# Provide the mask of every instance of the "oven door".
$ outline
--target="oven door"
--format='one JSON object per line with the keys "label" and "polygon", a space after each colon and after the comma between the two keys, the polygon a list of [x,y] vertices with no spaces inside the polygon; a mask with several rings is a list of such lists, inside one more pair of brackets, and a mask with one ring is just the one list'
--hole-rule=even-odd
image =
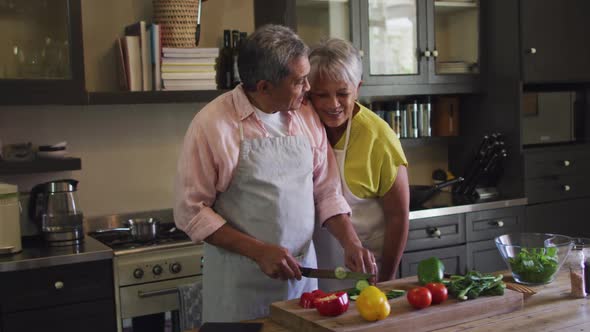
{"label": "oven door", "polygon": [[202,275],[183,278],[156,282],[138,285],[122,287],[119,289],[120,293],[120,304],[121,318],[125,319],[140,316],[177,310],[179,309],[179,297],[178,286],[202,281]]}

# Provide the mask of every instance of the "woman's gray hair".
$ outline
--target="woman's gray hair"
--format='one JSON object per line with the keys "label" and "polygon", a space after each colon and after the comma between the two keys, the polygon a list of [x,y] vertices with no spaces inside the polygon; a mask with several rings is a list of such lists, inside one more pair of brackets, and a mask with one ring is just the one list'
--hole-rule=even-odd
{"label": "woman's gray hair", "polygon": [[239,74],[245,90],[250,91],[255,91],[257,82],[265,80],[277,85],[284,78],[290,74],[289,65],[291,61],[302,56],[308,57],[309,48],[292,30],[287,27],[276,25],[266,25],[259,28],[251,35],[246,40],[242,45],[239,52],[238,62]]}
{"label": "woman's gray hair", "polygon": [[321,78],[339,81],[344,81],[352,83],[356,88],[361,81],[362,77],[362,63],[359,51],[352,45],[348,41],[336,38],[332,38],[323,41],[313,47],[309,56],[310,65],[311,67],[309,77],[310,84],[317,78]]}

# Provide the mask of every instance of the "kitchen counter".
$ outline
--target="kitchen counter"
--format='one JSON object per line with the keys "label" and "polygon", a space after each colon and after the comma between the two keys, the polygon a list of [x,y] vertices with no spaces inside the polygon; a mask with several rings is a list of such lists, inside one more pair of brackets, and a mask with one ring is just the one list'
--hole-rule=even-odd
{"label": "kitchen counter", "polygon": [[[455,331],[506,331],[510,330],[517,331],[553,331],[557,330],[568,331],[583,331],[590,328],[590,307],[588,299],[578,299],[570,297],[570,284],[569,273],[566,268],[563,268],[554,282],[548,285],[532,287],[538,293],[524,298],[524,309],[513,312],[459,324],[448,328],[437,330],[446,332]],[[261,332],[296,332],[294,330],[283,327],[267,319],[256,320],[265,324]]]}
{"label": "kitchen counter", "polygon": [[528,198],[516,197],[500,197],[491,199],[481,200],[453,195],[448,192],[439,192],[432,198],[424,203],[420,209],[412,209],[409,216],[410,220],[424,218],[437,217],[447,215],[465,213],[511,207],[528,205]]}
{"label": "kitchen counter", "polygon": [[82,244],[75,246],[50,247],[43,241],[39,239],[24,239],[22,244],[24,249],[19,253],[8,255],[0,255],[0,272],[16,271],[61,265],[109,259],[113,258],[113,251],[105,245],[89,236],[86,236]]}

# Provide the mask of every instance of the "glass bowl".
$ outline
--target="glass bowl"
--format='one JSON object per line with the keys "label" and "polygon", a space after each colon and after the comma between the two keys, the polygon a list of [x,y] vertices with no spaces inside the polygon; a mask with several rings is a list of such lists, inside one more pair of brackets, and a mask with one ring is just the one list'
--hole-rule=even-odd
{"label": "glass bowl", "polygon": [[533,285],[538,285],[551,283],[555,278],[559,270],[569,254],[574,245],[572,238],[564,235],[536,233],[512,233],[496,237],[494,241],[502,257],[510,270],[515,281],[522,284]]}

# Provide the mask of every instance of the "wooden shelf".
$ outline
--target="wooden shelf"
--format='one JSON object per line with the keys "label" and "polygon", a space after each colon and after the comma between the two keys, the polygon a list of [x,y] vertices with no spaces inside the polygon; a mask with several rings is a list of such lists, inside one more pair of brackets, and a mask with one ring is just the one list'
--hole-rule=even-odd
{"label": "wooden shelf", "polygon": [[468,10],[477,10],[479,5],[475,2],[466,2],[456,1],[458,2],[450,1],[435,1],[435,8],[437,14],[453,14],[461,11]]}
{"label": "wooden shelf", "polygon": [[183,103],[204,102],[208,102],[220,95],[228,91],[229,90],[201,90],[197,91],[151,91],[131,92],[127,91],[115,92],[88,92],[88,104],[93,105],[124,104],[166,103]]}
{"label": "wooden shelf", "polygon": [[60,171],[81,170],[81,159],[77,158],[66,158],[60,159],[40,158],[32,161],[11,162],[9,161],[0,161],[0,175],[28,174],[33,173],[55,172]]}

